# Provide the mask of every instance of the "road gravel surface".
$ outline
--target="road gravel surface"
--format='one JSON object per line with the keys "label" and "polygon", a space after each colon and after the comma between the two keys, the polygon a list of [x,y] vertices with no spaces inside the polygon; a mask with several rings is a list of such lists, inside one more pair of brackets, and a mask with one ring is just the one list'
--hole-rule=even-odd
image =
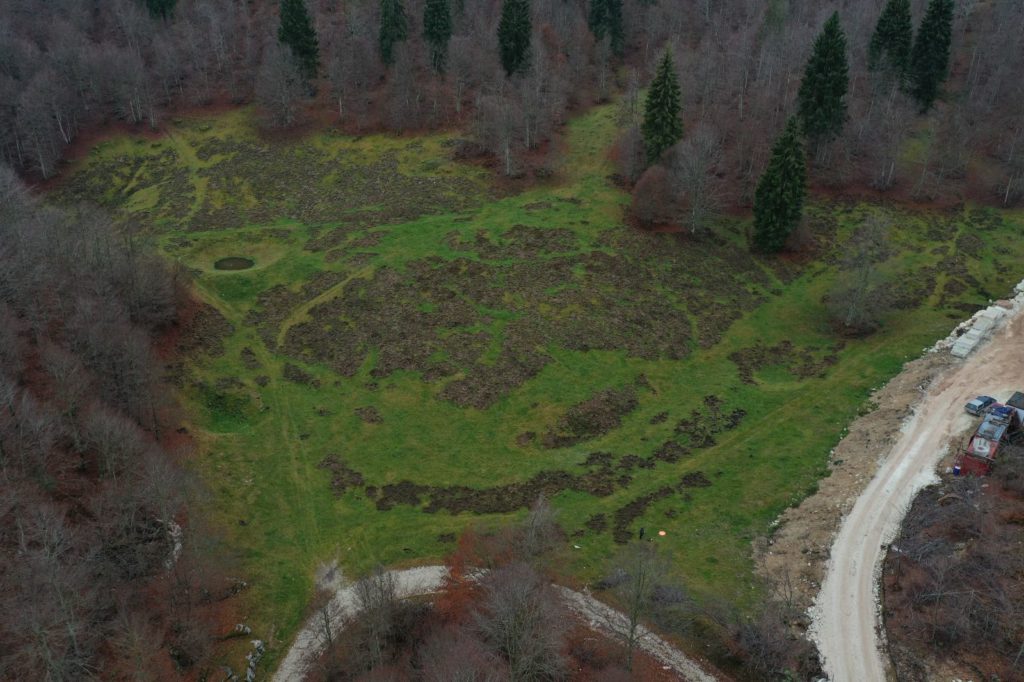
{"label": "road gravel surface", "polygon": [[882,682],[890,674],[879,607],[879,581],[884,550],[896,535],[908,507],[920,489],[937,481],[936,467],[948,449],[949,441],[972,426],[972,420],[964,411],[963,404],[980,393],[1006,400],[1016,387],[1024,388],[1024,294],[1020,296],[990,340],[964,361],[951,366],[932,383],[912,416],[904,423],[900,437],[888,453],[878,453],[883,458],[876,473],[843,522],[833,544],[825,580],[811,612],[811,634],[822,655],[825,671],[832,682]]}

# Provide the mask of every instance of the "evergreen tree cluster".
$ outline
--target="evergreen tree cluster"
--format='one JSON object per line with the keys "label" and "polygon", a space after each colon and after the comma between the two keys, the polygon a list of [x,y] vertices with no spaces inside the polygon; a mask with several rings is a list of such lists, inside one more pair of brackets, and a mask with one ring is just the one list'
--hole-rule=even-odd
{"label": "evergreen tree cluster", "polygon": [[833,139],[840,133],[847,118],[846,96],[849,85],[848,66],[846,52],[846,38],[839,21],[838,13],[834,13],[826,23],[822,32],[815,41],[811,58],[808,62],[798,95],[799,115],[806,136],[816,141],[827,141]]}
{"label": "evergreen tree cluster", "polygon": [[625,43],[622,10],[622,0],[591,0],[588,19],[589,28],[598,41],[608,37],[613,54],[620,57],[624,55]]}
{"label": "evergreen tree cluster", "polygon": [[280,8],[280,23],[278,33],[278,41],[289,48],[299,67],[300,71],[305,79],[311,80],[316,78],[319,65],[319,47],[318,40],[305,4],[304,0],[282,0]]}
{"label": "evergreen tree cluster", "polygon": [[[841,131],[847,117],[845,97],[849,86],[845,36],[836,13],[830,17],[815,42],[798,95],[798,116],[789,121],[783,134],[776,142],[768,168],[762,176],[755,192],[754,247],[765,252],[776,252],[784,247],[789,236],[799,223],[806,191],[806,163],[800,132],[814,142],[824,142],[835,138]],[[953,13],[953,0],[931,0],[917,35],[914,40],[909,0],[888,0],[876,26],[869,45],[869,65],[872,70],[884,70],[909,83],[909,91],[923,112],[931,108],[938,95],[939,87],[948,74]]]}
{"label": "evergreen tree cluster", "polygon": [[508,77],[525,72],[529,68],[531,60],[531,47],[532,29],[529,0],[504,0],[498,29],[499,51],[502,65]]}
{"label": "evergreen tree cluster", "polygon": [[952,30],[954,0],[930,0],[926,13],[915,39],[913,33],[910,0],[888,0],[878,21],[869,46],[869,69],[876,71],[886,71],[895,75],[915,100],[923,113],[931,108],[938,96],[940,85],[948,75]]}
{"label": "evergreen tree cluster", "polygon": [[388,67],[394,63],[394,47],[408,38],[408,21],[403,0],[381,0],[380,12],[379,43],[379,52],[382,63]]}
{"label": "evergreen tree cluster", "polygon": [[789,120],[781,137],[776,141],[768,167],[759,182],[755,191],[753,244],[757,250],[769,253],[779,252],[784,247],[790,235],[800,222],[806,193],[806,161],[799,121],[794,117]]}
{"label": "evergreen tree cluster", "polygon": [[671,52],[666,51],[657,69],[656,74],[649,88],[645,104],[644,120],[641,127],[646,151],[648,164],[656,163],[664,152],[681,140],[683,133],[683,128],[681,119],[680,88],[674,66]]}

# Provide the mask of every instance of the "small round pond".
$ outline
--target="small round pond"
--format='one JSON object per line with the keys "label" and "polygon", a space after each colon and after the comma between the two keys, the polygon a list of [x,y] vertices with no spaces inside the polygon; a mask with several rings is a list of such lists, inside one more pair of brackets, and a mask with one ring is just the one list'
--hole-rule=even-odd
{"label": "small round pond", "polygon": [[234,256],[218,259],[214,264],[214,268],[218,270],[235,271],[248,269],[254,266],[255,262],[250,258]]}

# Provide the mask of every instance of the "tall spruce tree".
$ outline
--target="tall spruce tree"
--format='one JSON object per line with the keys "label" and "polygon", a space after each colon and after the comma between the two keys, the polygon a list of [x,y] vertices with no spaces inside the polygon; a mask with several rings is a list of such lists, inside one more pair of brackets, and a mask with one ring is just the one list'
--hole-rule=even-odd
{"label": "tall spruce tree", "polygon": [[404,41],[408,38],[408,21],[403,0],[381,0],[380,12],[381,16],[379,31],[379,52],[382,63],[388,67],[394,63],[394,48],[397,43]]}
{"label": "tall spruce tree", "polygon": [[452,5],[450,0],[427,0],[423,6],[423,38],[430,47],[430,62],[437,74],[443,74],[447,59],[447,46],[452,38]]}
{"label": "tall spruce tree", "polygon": [[612,52],[617,56],[623,56],[625,39],[622,12],[622,0],[591,0],[590,9],[588,16],[588,24],[593,34],[598,41],[603,40],[607,34]]}
{"label": "tall spruce tree", "polygon": [[504,0],[498,30],[499,47],[501,61],[508,77],[528,70],[531,60],[531,35],[532,31],[529,0]]}
{"label": "tall spruce tree", "polygon": [[318,40],[309,15],[306,8],[304,0],[282,0],[280,7],[280,23],[278,33],[278,39],[280,43],[289,47],[297,63],[304,78],[310,81],[316,77],[319,64],[319,51]]}
{"label": "tall spruce tree", "polygon": [[665,151],[674,145],[683,137],[683,127],[681,119],[680,88],[674,66],[671,52],[666,50],[648,91],[645,103],[644,119],[641,128],[645,146],[648,164],[655,164]]}
{"label": "tall spruce tree", "polygon": [[954,0],[931,0],[914,42],[909,66],[910,94],[914,97],[922,112],[928,111],[933,105],[939,93],[939,87],[948,75]]}
{"label": "tall spruce tree", "polygon": [[173,12],[177,0],[144,0],[144,3],[153,18],[168,18]]}
{"label": "tall spruce tree", "polygon": [[443,73],[446,65],[449,42],[452,34],[452,22],[451,9],[449,0],[426,0],[424,8],[423,25],[424,37],[430,48],[431,62],[436,72]]}
{"label": "tall spruce tree", "polygon": [[881,70],[889,71],[902,79],[909,67],[913,36],[910,0],[888,0],[886,5],[877,23],[869,45],[869,68],[874,71]]}
{"label": "tall spruce tree", "polygon": [[769,165],[759,181],[755,193],[753,246],[760,251],[770,253],[778,252],[784,247],[790,235],[801,219],[806,190],[806,160],[797,119],[793,117],[789,120],[783,133],[774,145]]}
{"label": "tall spruce tree", "polygon": [[834,138],[840,133],[847,117],[845,97],[849,86],[848,67],[846,52],[846,38],[839,21],[838,13],[834,13],[826,23],[822,32],[815,41],[812,54],[808,62],[798,94],[799,114],[805,135],[816,141],[826,141]]}
{"label": "tall spruce tree", "polygon": [[606,0],[591,0],[588,15],[588,25],[593,35],[599,40],[604,38],[607,28],[607,4]]}
{"label": "tall spruce tree", "polygon": [[623,4],[622,0],[606,0],[608,8],[607,15],[607,24],[611,50],[616,56],[623,57],[625,49],[625,37],[623,19]]}

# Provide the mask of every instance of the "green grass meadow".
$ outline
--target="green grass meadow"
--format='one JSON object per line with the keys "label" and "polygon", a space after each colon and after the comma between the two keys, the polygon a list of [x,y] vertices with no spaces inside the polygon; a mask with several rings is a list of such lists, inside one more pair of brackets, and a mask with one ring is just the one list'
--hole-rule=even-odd
{"label": "green grass meadow", "polygon": [[[577,471],[592,452],[645,457],[674,436],[673,428],[713,395],[746,413],[738,425],[680,459],[630,471],[632,479],[604,497],[567,489],[552,498],[573,546],[568,572],[583,582],[599,578],[616,546],[610,530],[594,531],[583,524],[597,513],[607,515],[688,473],[701,472],[711,484],[654,500],[630,527],[667,531],[658,539],[689,589],[746,604],[755,592],[750,545],[784,509],[813,492],[846,425],[869,405],[870,393],[987,299],[1005,295],[1022,276],[1024,215],[971,207],[940,213],[908,213],[895,207],[813,202],[807,210],[813,225],[824,225],[819,259],[801,264],[748,255],[744,236],[750,221],[724,217],[710,236],[637,235],[622,220],[629,196],[609,181],[608,150],[616,133],[613,106],[596,108],[568,124],[562,169],[548,184],[519,193],[495,190],[488,170],[451,160],[455,135],[351,138],[327,131],[284,142],[266,142],[253,128],[250,110],[173,122],[170,134],[156,140],[121,136],[98,144],[55,193],[55,201],[98,200],[123,220],[138,222],[165,257],[193,273],[195,295],[218,311],[231,328],[215,344],[190,356],[180,392],[199,446],[192,464],[210,491],[209,505],[249,580],[249,624],[286,642],[304,617],[317,566],[335,559],[352,577],[378,564],[403,565],[440,561],[454,546],[449,537],[470,526],[500,524],[521,513],[457,514],[401,504],[382,512],[362,485],[335,496],[321,460],[334,453],[376,489],[408,479],[425,486],[484,488],[521,482],[545,470]],[[693,326],[677,360],[602,344],[586,351],[539,340],[528,349],[544,356],[542,369],[483,409],[458,405],[442,395],[446,383],[407,366],[375,375],[391,340],[363,348],[355,359],[337,357],[332,344],[372,311],[338,303],[343,293],[379,291],[378,277],[386,271],[404,283],[394,310],[435,314],[439,297],[414,301],[421,271],[457,261],[506,277],[549,256],[503,250],[514,227],[529,234],[558,228],[565,239],[556,258],[572,271],[548,289],[508,287],[482,302],[465,282],[451,281],[452,298],[472,308],[473,322],[430,334],[464,334],[482,340],[478,358],[460,366],[453,346],[440,345],[423,364],[446,360],[459,367],[454,379],[501,365],[516,326],[532,315],[569,329],[578,316],[593,321],[603,305],[636,335],[656,334],[665,317],[647,319],[644,301],[663,300],[681,328]],[[867,215],[890,215],[892,255],[881,268],[911,303],[887,316],[881,331],[862,339],[838,339],[830,327],[823,299],[835,280],[842,244]],[[632,385],[642,373],[649,384],[617,428],[569,446],[549,448],[520,436],[550,430],[567,411],[605,388]],[[768,362],[745,383],[732,356],[742,350],[784,342],[814,358],[836,356],[808,377]],[[605,255],[643,264],[643,280],[595,284],[594,263]],[[212,264],[226,256],[252,257],[255,268],[218,272]],[[713,273],[686,266],[715,258],[736,272]],[[717,307],[731,316],[719,331],[704,332]],[[304,384],[282,378],[288,363],[312,378]],[[374,407],[382,420],[366,421],[355,410]]]}

